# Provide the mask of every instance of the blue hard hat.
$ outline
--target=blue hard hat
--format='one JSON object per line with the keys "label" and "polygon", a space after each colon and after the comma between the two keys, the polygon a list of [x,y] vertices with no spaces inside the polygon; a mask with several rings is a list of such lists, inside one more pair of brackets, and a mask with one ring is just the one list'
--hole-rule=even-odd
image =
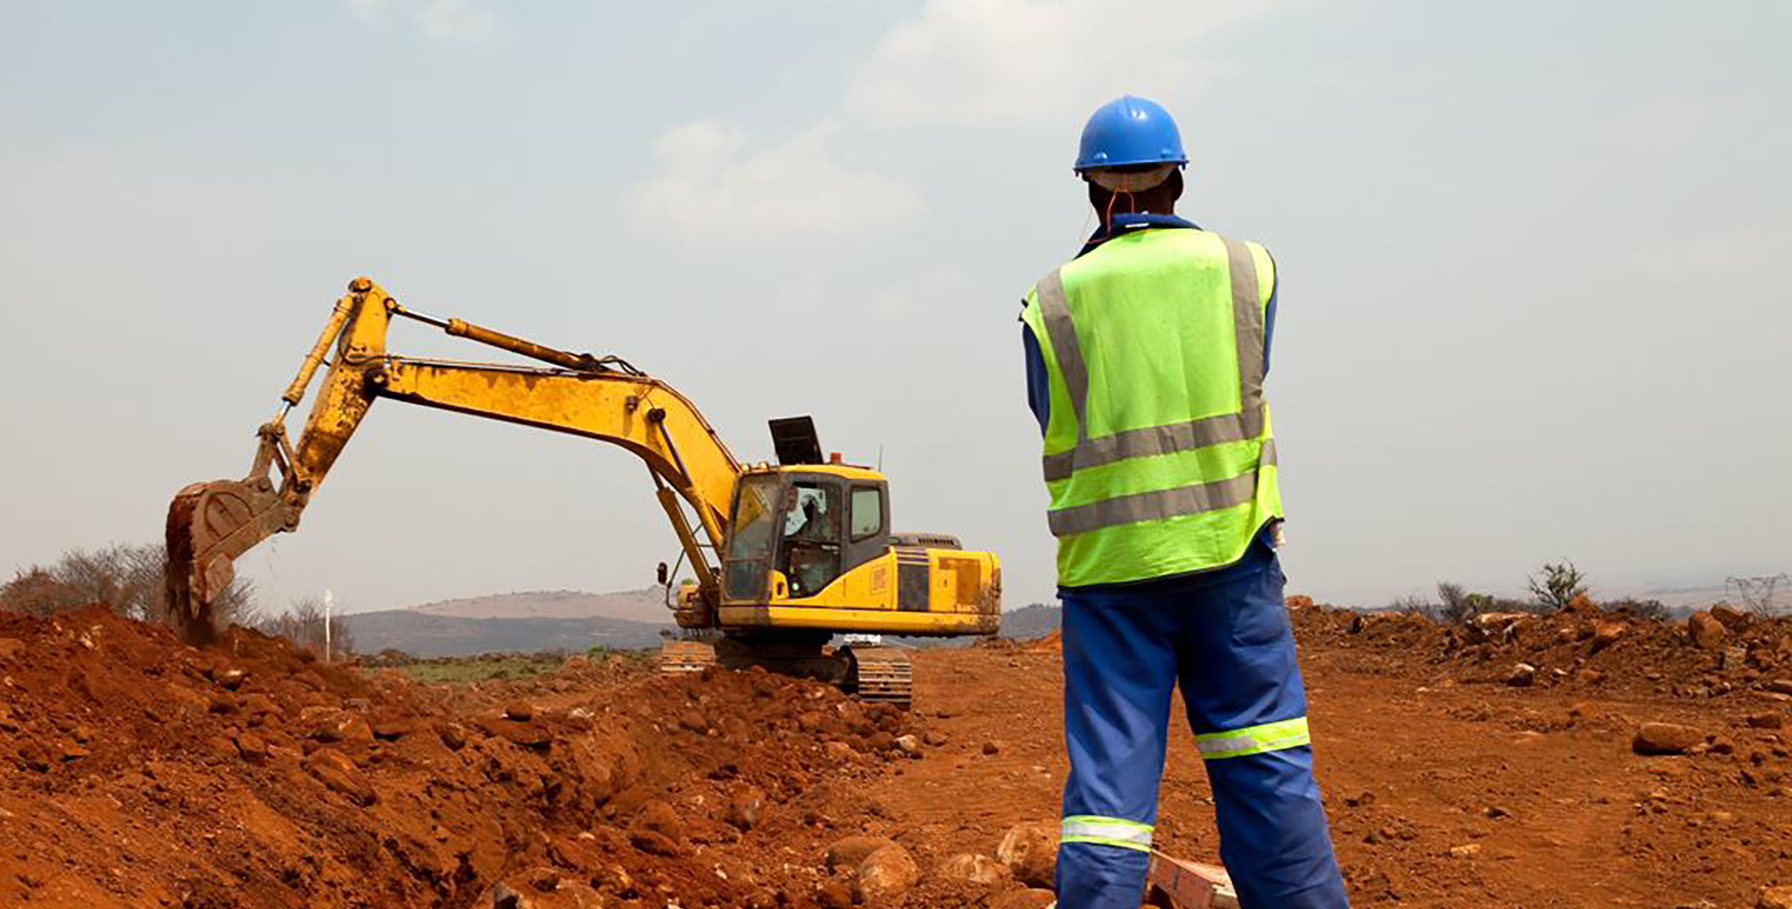
{"label": "blue hard hat", "polygon": [[1183,149],[1178,128],[1168,111],[1153,101],[1128,94],[1103,105],[1092,114],[1082,132],[1080,150],[1074,169],[1079,173],[1089,168],[1147,164],[1186,164],[1189,160]]}

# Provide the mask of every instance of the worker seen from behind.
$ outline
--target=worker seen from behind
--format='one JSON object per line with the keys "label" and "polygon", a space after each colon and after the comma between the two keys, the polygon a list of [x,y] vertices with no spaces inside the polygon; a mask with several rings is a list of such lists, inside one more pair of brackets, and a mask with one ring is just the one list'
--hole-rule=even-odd
{"label": "worker seen from behind", "polygon": [[1143,888],[1165,755],[1172,692],[1178,681],[1212,788],[1223,858],[1245,909],[1337,909],[1348,906],[1313,772],[1305,697],[1283,595],[1285,580],[1276,553],[1282,518],[1275,445],[1264,390],[1277,294],[1276,265],[1262,246],[1208,231],[1175,215],[1188,159],[1171,115],[1155,102],[1126,95],[1099,108],[1085,126],[1076,165],[1101,224],[1077,257],[1040,280],[1026,298],[1022,319],[1030,403],[1044,434],[1043,462],[1063,612],[1066,741],[1071,765],[1063,796],[1056,885],[1059,909],[1137,909]]}

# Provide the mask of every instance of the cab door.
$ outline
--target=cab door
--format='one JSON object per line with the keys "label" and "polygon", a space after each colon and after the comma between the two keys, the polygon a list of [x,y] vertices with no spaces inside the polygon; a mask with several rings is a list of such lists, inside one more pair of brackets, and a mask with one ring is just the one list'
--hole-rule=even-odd
{"label": "cab door", "polygon": [[727,544],[724,562],[723,596],[725,600],[763,603],[768,600],[768,573],[777,556],[778,532],[780,528],[781,479],[775,473],[744,476],[738,485],[730,523],[732,530]]}

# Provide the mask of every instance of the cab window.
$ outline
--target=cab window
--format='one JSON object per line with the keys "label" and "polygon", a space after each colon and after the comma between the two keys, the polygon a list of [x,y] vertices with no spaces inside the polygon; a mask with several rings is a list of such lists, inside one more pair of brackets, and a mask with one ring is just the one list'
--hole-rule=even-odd
{"label": "cab window", "polygon": [[856,542],[878,534],[883,530],[884,523],[881,491],[876,487],[854,487],[851,492],[850,510],[851,514],[850,528],[851,539]]}

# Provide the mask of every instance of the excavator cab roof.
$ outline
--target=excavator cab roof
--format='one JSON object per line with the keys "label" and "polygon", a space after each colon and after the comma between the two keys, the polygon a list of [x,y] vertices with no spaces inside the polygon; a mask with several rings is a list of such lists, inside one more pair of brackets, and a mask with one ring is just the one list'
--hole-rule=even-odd
{"label": "excavator cab roof", "polygon": [[778,461],[778,472],[809,472],[827,474],[855,480],[885,480],[881,474],[866,467],[844,463],[838,452],[824,459],[812,416],[805,415],[796,417],[771,419],[768,423]]}
{"label": "excavator cab roof", "polygon": [[833,463],[817,464],[775,465],[767,463],[748,465],[743,469],[743,476],[770,473],[785,475],[800,474],[818,474],[837,477],[848,480],[886,482],[886,477],[880,472],[868,467],[837,462]]}

